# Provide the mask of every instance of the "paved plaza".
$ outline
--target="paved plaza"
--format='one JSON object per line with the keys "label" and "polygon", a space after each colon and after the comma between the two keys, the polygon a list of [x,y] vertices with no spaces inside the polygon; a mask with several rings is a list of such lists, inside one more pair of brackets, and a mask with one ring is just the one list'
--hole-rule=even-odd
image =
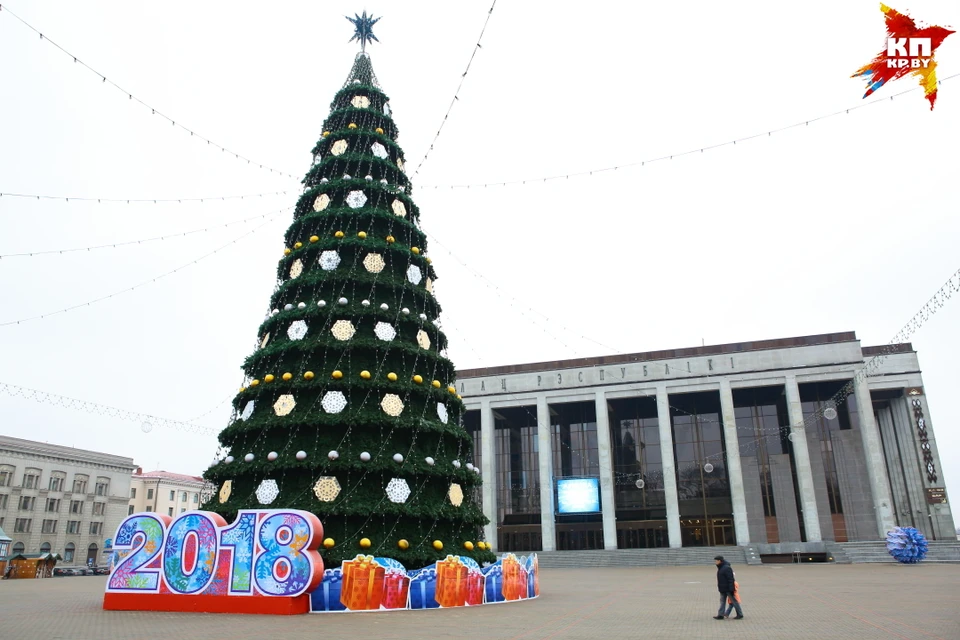
{"label": "paved plaza", "polygon": [[166,613],[104,612],[101,607],[105,576],[0,581],[0,638],[12,640],[54,639],[89,640],[179,640],[348,638],[361,639],[481,638],[485,640],[523,640],[615,638],[767,639],[892,638],[915,640],[960,640],[960,565],[772,565],[735,567],[743,595],[745,620],[712,620],[718,604],[714,567],[615,568],[541,571],[542,597],[532,601],[461,609],[383,613],[317,614],[288,617]]}

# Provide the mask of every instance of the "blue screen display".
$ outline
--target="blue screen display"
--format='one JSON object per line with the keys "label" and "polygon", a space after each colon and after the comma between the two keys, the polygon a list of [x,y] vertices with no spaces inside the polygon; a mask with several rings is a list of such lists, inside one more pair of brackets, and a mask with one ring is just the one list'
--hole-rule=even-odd
{"label": "blue screen display", "polygon": [[595,513],[600,512],[599,480],[595,478],[566,478],[557,480],[557,509],[559,514],[588,513]]}

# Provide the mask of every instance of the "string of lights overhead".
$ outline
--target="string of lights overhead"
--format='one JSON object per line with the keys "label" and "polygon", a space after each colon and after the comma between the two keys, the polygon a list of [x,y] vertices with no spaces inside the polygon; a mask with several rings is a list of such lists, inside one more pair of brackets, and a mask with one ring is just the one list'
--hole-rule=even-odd
{"label": "string of lights overhead", "polygon": [[62,196],[0,192],[0,198],[7,197],[40,200],[52,200],[69,202],[74,201],[78,202],[115,203],[129,204],[134,203],[152,203],[156,204],[167,203],[191,203],[198,202],[202,203],[240,199],[262,198],[266,196],[287,195],[288,191],[278,191],[253,194],[218,196],[182,198],[110,198]]}
{"label": "string of lights overhead", "polygon": [[266,213],[225,223],[187,231],[139,239],[90,246],[61,249],[39,250],[27,252],[0,254],[0,259],[6,259],[18,257],[32,257],[55,254],[59,255],[77,252],[89,252],[102,249],[107,249],[135,245],[141,245],[149,242],[170,240],[176,238],[182,238],[190,235],[217,230],[238,224],[242,224],[278,215],[277,213]]}
{"label": "string of lights overhead", "polygon": [[183,421],[175,420],[78,399],[20,386],[0,381],[0,391],[12,397],[19,397],[40,403],[128,421],[140,423],[143,432],[150,432],[155,426],[174,429],[185,432],[206,435],[216,435],[218,430],[209,428]]}
{"label": "string of lights overhead", "polygon": [[102,73],[98,71],[55,42],[49,39],[45,34],[12,11],[6,6],[0,5],[0,15],[6,14],[11,16],[28,28],[38,34],[41,40],[47,42],[85,68],[100,78],[102,83],[111,85],[133,101],[150,110],[152,115],[158,116],[183,131],[228,155],[245,162],[249,165],[292,179],[299,179],[291,173],[279,170],[258,162],[229,149],[218,143],[179,123],[172,117],[165,114],[125,89]]}
{"label": "string of lights overhead", "polygon": [[[574,329],[569,328],[530,306],[525,302],[507,293],[486,276],[469,265],[451,251],[449,247],[440,241],[433,235],[424,230],[425,234],[430,238],[433,243],[441,248],[470,274],[479,280],[512,308],[535,324],[541,326],[539,321],[527,315],[525,311],[531,312],[540,316],[553,325],[581,339],[618,354],[624,351],[595,340]],[[578,351],[565,343],[559,338],[550,333],[547,329],[542,328],[547,335],[578,355]]]}
{"label": "string of lights overhead", "polygon": [[481,48],[481,42],[491,17],[496,4],[496,0],[494,0],[490,8],[487,13],[487,16],[474,48],[469,59],[465,70],[461,76],[460,81],[452,99],[437,131],[427,150],[417,165],[411,177],[417,176],[420,169],[426,161],[447,121],[450,114],[455,103],[459,101],[459,94],[465,80],[477,53]]}
{"label": "string of lights overhead", "polygon": [[180,272],[191,266],[196,264],[205,259],[216,254],[242,239],[254,233],[258,230],[277,219],[285,211],[292,209],[294,207],[286,207],[268,218],[265,222],[213,250],[198,257],[171,270],[137,284],[88,301],[38,315],[29,316],[15,320],[0,322],[0,327],[23,324],[30,321],[42,319],[61,314],[98,303],[144,287],[159,280]]}
{"label": "string of lights overhead", "polygon": [[[811,124],[881,103],[891,101],[898,97],[916,92],[920,88],[912,88],[883,98],[861,103],[845,109],[796,122],[792,124],[715,144],[698,147],[684,151],[640,161],[608,166],[596,169],[537,177],[504,181],[481,183],[437,185],[417,185],[422,189],[472,189],[544,183],[572,178],[592,176],[624,169],[643,166],[695,154],[699,154],[756,139],[766,137],[789,130],[808,126]],[[938,80],[938,84],[960,77],[959,73]]]}

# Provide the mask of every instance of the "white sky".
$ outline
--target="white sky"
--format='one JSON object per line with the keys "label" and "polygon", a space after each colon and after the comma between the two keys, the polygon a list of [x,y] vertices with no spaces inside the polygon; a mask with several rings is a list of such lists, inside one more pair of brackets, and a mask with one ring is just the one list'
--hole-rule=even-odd
{"label": "white sky", "polygon": [[[957,175],[960,140],[960,78],[943,83],[934,112],[918,92],[799,129],[666,162],[566,181],[484,189],[434,190],[422,186],[532,178],[628,163],[724,142],[860,104],[865,83],[848,77],[884,46],[884,26],[877,2],[814,0],[798,5],[753,1],[658,3],[599,0],[567,12],[556,3],[500,0],[450,119],[415,185],[424,227],[454,252],[432,248],[452,359],[461,368],[610,353],[586,337],[627,352],[854,330],[865,345],[885,344],[960,265]],[[142,99],[226,147],[299,176],[305,172],[330,101],[344,80],[357,50],[344,14],[367,10],[383,16],[370,51],[378,77],[391,100],[410,168],[416,166],[442,119],[490,6],[489,0],[378,2],[27,2],[3,3],[69,51]],[[195,197],[290,190],[287,196],[203,204],[84,204],[0,198],[0,254],[78,247],[184,231],[281,209],[295,203],[300,184],[228,158],[127,99],[0,11],[0,191],[99,197]],[[289,213],[227,249],[153,285],[59,316],[0,328],[0,380],[177,420],[204,414],[235,391],[267,305]],[[0,322],[52,311],[134,285],[186,263],[244,233],[253,223],[172,240],[94,252],[0,260]],[[215,438],[157,429],[0,395],[0,433],[133,456],[144,467],[199,474],[215,453]],[[911,338],[920,358],[948,489],[960,501],[960,404],[956,403],[959,305],[956,296]],[[898,8],[923,21],[960,27],[960,4],[943,0],[913,0]],[[960,35],[952,35],[937,53],[941,78],[960,72]],[[199,422],[220,429],[230,414],[226,402]],[[504,299],[460,265],[461,260],[522,303]],[[881,98],[915,86],[909,78],[880,89]]]}

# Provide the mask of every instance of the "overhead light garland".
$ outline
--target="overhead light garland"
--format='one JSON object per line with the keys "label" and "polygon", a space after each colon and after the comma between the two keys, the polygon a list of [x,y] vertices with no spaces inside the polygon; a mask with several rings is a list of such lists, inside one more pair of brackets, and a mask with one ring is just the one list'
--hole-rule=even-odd
{"label": "overhead light garland", "polygon": [[169,203],[192,203],[196,202],[203,203],[241,199],[261,198],[266,196],[287,195],[288,191],[277,191],[252,194],[181,198],[112,198],[90,197],[60,196],[36,194],[28,194],[4,192],[0,192],[0,198],[5,197],[20,198],[36,200],[53,200],[69,202],[73,201],[78,202],[115,203],[127,204],[144,203],[162,204]]}
{"label": "overhead light garland", "polygon": [[[589,176],[671,160],[682,157],[737,144],[758,138],[769,137],[776,133],[807,126],[816,122],[842,115],[905,95],[920,90],[918,87],[893,94],[888,97],[866,102],[838,111],[796,122],[789,125],[716,144],[704,146],[651,159],[589,170],[541,177],[505,181],[482,183],[439,185],[418,185],[423,189],[472,189],[503,186],[538,184],[572,178]],[[938,84],[958,77],[960,74],[954,74],[945,78],[938,80]]]}
{"label": "overhead light garland", "polygon": [[277,213],[267,213],[216,225],[188,231],[134,240],[124,241],[86,247],[78,247],[62,249],[50,249],[27,252],[13,253],[0,255],[0,259],[6,259],[18,257],[34,257],[43,255],[60,254],[79,252],[88,252],[103,249],[107,249],[142,244],[155,241],[161,241],[184,237],[195,234],[217,230],[221,228],[228,228],[233,225],[240,224],[269,217],[276,217]]}
{"label": "overhead light garland", "polygon": [[474,59],[479,49],[481,49],[481,42],[493,11],[496,4],[496,0],[494,0],[487,13],[487,16],[477,41],[466,66],[454,95],[441,123],[428,148],[412,173],[411,178],[416,177],[419,173],[420,169],[427,159],[447,121],[454,105],[459,99],[459,94]]}
{"label": "overhead light garland", "polygon": [[4,322],[0,322],[0,327],[15,325],[52,316],[61,314],[98,303],[138,289],[179,272],[207,258],[216,254],[246,237],[254,233],[279,217],[282,212],[293,208],[287,207],[269,218],[263,223],[215,249],[160,275],[143,281],[135,285],[118,290],[110,294],[67,307],[41,314]]}
{"label": "overhead light garland", "polygon": [[264,164],[258,163],[213,141],[201,135],[192,129],[180,124],[171,117],[166,115],[133,94],[122,88],[121,86],[87,64],[55,42],[51,40],[39,30],[27,22],[8,8],[0,5],[0,15],[8,14],[39,35],[41,40],[46,41],[68,56],[73,59],[74,63],[79,64],[101,78],[102,83],[111,85],[127,96],[129,100],[134,101],[146,108],[151,110],[151,114],[170,122],[173,127],[177,127],[211,146],[248,164],[291,179],[298,179],[293,174],[276,169]]}

